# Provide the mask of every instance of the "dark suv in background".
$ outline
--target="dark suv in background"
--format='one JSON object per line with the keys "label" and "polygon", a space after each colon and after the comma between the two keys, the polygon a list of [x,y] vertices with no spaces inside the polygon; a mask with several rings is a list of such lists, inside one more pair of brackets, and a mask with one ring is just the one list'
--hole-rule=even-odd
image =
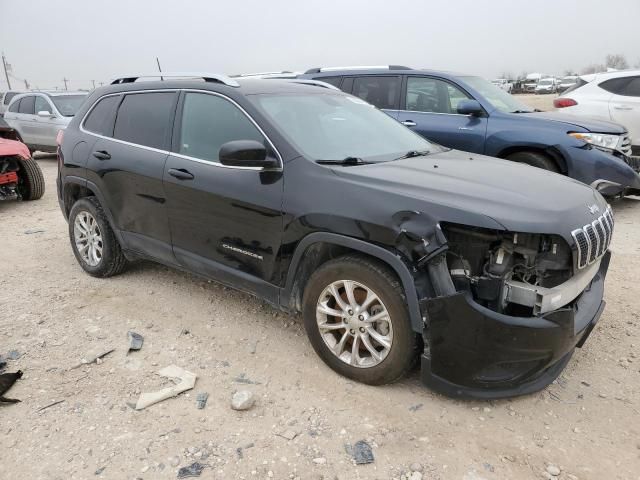
{"label": "dark suv in background", "polygon": [[147,259],[199,274],[252,294],[288,312],[301,312],[312,347],[329,366],[345,376],[370,384],[384,384],[402,377],[420,356],[424,383],[450,395],[487,398],[522,394],[543,388],[561,373],[576,347],[583,344],[604,309],[603,292],[613,228],[612,211],[596,190],[568,178],[515,163],[447,149],[431,143],[361,99],[325,85],[296,80],[233,79],[215,74],[163,74],[164,81],[139,82],[139,75],[118,78],[112,85],[93,91],[65,131],[58,152],[57,196],[68,225],[71,247],[81,267],[91,276],[108,277],[122,272],[130,260]]}
{"label": "dark suv in background", "polygon": [[524,163],[551,171],[558,172],[593,186],[604,195],[640,194],[640,181],[637,164],[630,161],[631,143],[625,128],[615,123],[592,119],[579,118],[554,112],[537,112],[513,96],[482,78],[476,76],[426,70],[416,70],[401,66],[382,67],[337,67],[311,69],[299,77],[327,82],[372,104],[426,138],[447,147]]}

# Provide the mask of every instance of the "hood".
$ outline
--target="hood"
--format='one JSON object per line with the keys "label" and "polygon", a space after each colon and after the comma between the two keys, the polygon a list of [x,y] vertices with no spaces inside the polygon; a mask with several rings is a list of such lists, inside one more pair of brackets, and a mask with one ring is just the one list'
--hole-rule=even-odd
{"label": "hood", "polygon": [[529,113],[516,114],[519,116],[524,116],[537,119],[557,122],[572,126],[581,128],[594,133],[614,134],[619,135],[628,132],[623,126],[616,123],[598,119],[580,117],[564,113],[556,112],[535,112]]}
{"label": "hood", "polygon": [[24,144],[18,141],[0,138],[0,156],[18,156],[24,159],[30,158],[30,153],[28,147]]}
{"label": "hood", "polygon": [[[336,174],[360,186],[380,190],[379,201],[384,201],[385,193],[407,198],[399,202],[404,208],[424,212],[438,221],[446,221],[476,226],[488,226],[487,218],[494,220],[493,227],[516,232],[556,234],[563,236],[571,245],[571,231],[591,222],[607,208],[606,202],[594,189],[570,178],[533,167],[504,160],[452,150],[423,157],[352,167],[338,167],[334,169]],[[596,203],[601,213],[597,215],[591,214],[589,208]]]}

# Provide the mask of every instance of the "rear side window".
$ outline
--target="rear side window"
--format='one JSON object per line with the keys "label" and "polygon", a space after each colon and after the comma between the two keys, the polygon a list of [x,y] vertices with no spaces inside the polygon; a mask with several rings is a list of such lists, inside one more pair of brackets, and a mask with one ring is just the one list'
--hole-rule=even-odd
{"label": "rear side window", "polygon": [[640,96],[640,77],[636,76],[637,77],[632,77],[616,78],[605,81],[599,84],[600,88],[617,95],[628,96]]}
{"label": "rear side window", "polygon": [[8,111],[13,113],[17,113],[19,110],[22,99],[20,99],[16,101],[9,107]]}
{"label": "rear side window", "polygon": [[219,150],[224,143],[236,140],[254,140],[264,143],[264,139],[261,133],[242,111],[230,102],[220,97],[208,94],[192,93],[186,93],[182,113],[178,153],[192,157],[215,162],[219,162]]}
{"label": "rear side window", "polygon": [[85,130],[101,135],[110,137],[113,133],[113,116],[121,98],[120,96],[110,96],[102,99],[96,104],[90,112],[83,125]]}
{"label": "rear side window", "polygon": [[113,138],[141,145],[164,150],[166,146],[176,93],[172,92],[155,92],[153,93],[146,93],[126,95],[117,113]]}
{"label": "rear side window", "polygon": [[328,83],[337,87],[340,87],[340,84],[342,80],[342,77],[316,77],[318,78],[314,78],[314,80],[320,81]]}
{"label": "rear side window", "polygon": [[35,98],[34,96],[28,96],[21,99],[20,107],[19,108],[18,113],[23,114],[34,114],[34,110]]}
{"label": "rear side window", "polygon": [[366,101],[381,109],[397,109],[400,89],[400,77],[390,77],[362,76],[354,79],[353,89],[352,93]]}

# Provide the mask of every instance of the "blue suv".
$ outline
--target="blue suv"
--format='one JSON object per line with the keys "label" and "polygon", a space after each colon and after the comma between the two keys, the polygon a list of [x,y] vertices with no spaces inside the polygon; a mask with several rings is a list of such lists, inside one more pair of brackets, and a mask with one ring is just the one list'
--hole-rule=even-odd
{"label": "blue suv", "polygon": [[640,194],[640,160],[631,156],[631,141],[625,128],[615,123],[560,114],[556,112],[540,112],[526,105],[513,96],[477,76],[425,70],[416,70],[400,66],[376,67],[315,68],[298,77],[327,82],[374,105],[419,134],[446,147],[515,161],[563,174],[595,187],[602,194],[608,196]]}

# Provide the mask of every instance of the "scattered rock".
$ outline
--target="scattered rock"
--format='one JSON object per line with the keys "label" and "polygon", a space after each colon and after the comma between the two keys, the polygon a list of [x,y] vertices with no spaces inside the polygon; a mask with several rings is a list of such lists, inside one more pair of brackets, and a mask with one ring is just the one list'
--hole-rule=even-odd
{"label": "scattered rock", "polygon": [[180,458],[176,456],[172,457],[171,457],[168,459],[171,466],[175,467],[179,465],[180,463]]}
{"label": "scattered rock", "polygon": [[132,331],[128,331],[127,336],[129,344],[129,351],[134,350],[140,350],[142,347],[144,341],[144,337],[141,335],[137,333]]}
{"label": "scattered rock", "polygon": [[289,429],[282,432],[277,434],[277,435],[282,437],[288,440],[293,440],[298,434],[294,431]]}
{"label": "scattered rock", "polygon": [[191,477],[198,477],[202,472],[206,466],[198,462],[194,462],[194,463],[188,466],[183,467],[178,471],[177,478],[179,479]]}
{"label": "scattered rock", "polygon": [[326,458],[322,457],[317,457],[312,460],[314,464],[323,465],[327,463],[327,462]]}
{"label": "scattered rock", "polygon": [[413,471],[408,477],[408,480],[422,480],[423,476],[421,472],[417,471]]}
{"label": "scattered rock", "polygon": [[413,472],[423,472],[423,466],[419,463],[418,463],[415,462],[410,465],[410,470]]}
{"label": "scattered rock", "polygon": [[231,404],[231,408],[235,410],[242,411],[250,409],[255,403],[255,398],[252,392],[247,390],[241,390],[236,392],[232,395]]}
{"label": "scattered rock", "polygon": [[415,412],[422,408],[425,405],[422,403],[414,405],[413,405],[409,407],[409,410],[413,412]]}
{"label": "scattered rock", "polygon": [[348,454],[349,452],[356,464],[368,464],[374,462],[374,458],[372,450],[370,445],[364,440],[360,440],[353,445],[352,448],[349,444],[346,448]]}
{"label": "scattered rock", "polygon": [[548,473],[553,476],[559,476],[561,471],[560,470],[557,466],[550,464],[546,467],[547,474]]}

